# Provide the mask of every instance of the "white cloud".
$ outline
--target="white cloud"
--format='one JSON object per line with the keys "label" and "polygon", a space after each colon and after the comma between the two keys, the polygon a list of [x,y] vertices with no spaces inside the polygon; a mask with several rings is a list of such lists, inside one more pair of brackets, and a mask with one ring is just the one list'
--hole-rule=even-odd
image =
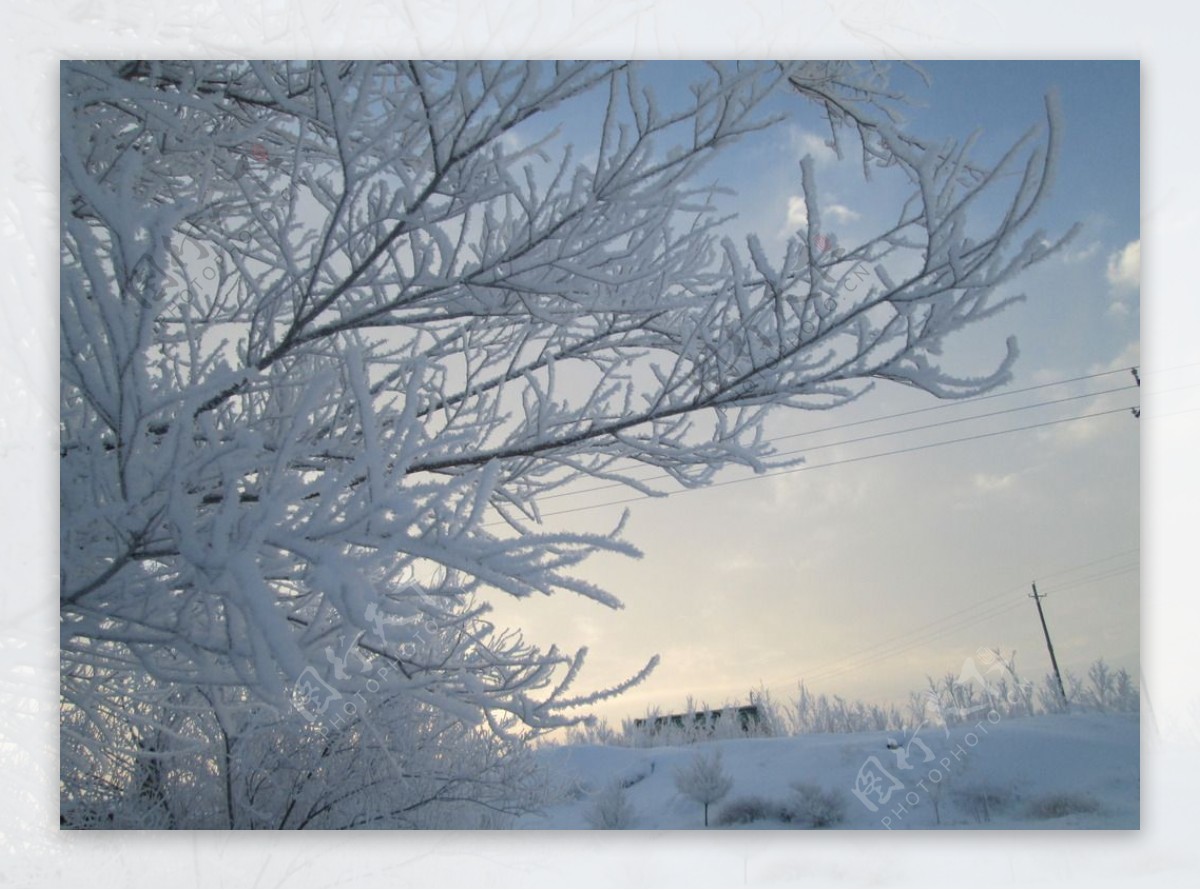
{"label": "white cloud", "polygon": [[1091,241],[1084,245],[1077,247],[1073,247],[1069,245],[1062,249],[1059,255],[1063,262],[1069,264],[1075,264],[1082,263],[1091,259],[1099,253],[1101,246],[1100,241]]}
{"label": "white cloud", "polygon": [[512,130],[508,130],[501,135],[500,142],[506,152],[510,153],[514,153],[519,151],[525,147],[526,143],[525,139],[520,135]]}
{"label": "white cloud", "polygon": [[1140,288],[1140,239],[1131,242],[1121,249],[1110,255],[1107,268],[1107,277],[1109,282],[1115,289],[1134,291]]}
{"label": "white cloud", "polygon": [[841,223],[849,223],[860,219],[860,214],[841,204],[832,204],[822,209],[822,213],[833,221]]}
{"label": "white cloud", "polygon": [[811,155],[815,163],[822,165],[837,162],[837,155],[833,148],[829,145],[825,137],[814,132],[792,129],[792,142],[802,155]]}
{"label": "white cloud", "polygon": [[[1116,370],[1124,370],[1131,367],[1140,365],[1140,340],[1134,339],[1127,343],[1111,360],[1093,363],[1087,367],[1086,372],[1091,375]],[[1061,373],[1059,379],[1066,375]]]}
{"label": "white cloud", "polygon": [[992,493],[1006,490],[1012,487],[1017,477],[1015,473],[1001,475],[997,474],[978,473],[973,476],[972,481],[976,490],[985,493]]}
{"label": "white cloud", "polygon": [[1108,310],[1109,316],[1122,321],[1132,314],[1140,288],[1140,239],[1132,242],[1109,256],[1106,273],[1110,286],[1111,301]]}
{"label": "white cloud", "polygon": [[788,197],[787,212],[787,225],[790,231],[803,226],[807,225],[807,211],[804,195],[793,195]]}
{"label": "white cloud", "polygon": [[[804,195],[793,195],[788,197],[786,231],[793,231],[807,225],[808,219]],[[842,204],[833,203],[820,208],[824,220],[834,224],[844,225],[856,221],[862,217],[859,213]]]}
{"label": "white cloud", "polygon": [[1110,303],[1107,313],[1111,316],[1118,319],[1126,319],[1131,313],[1131,308],[1127,303],[1117,300]]}

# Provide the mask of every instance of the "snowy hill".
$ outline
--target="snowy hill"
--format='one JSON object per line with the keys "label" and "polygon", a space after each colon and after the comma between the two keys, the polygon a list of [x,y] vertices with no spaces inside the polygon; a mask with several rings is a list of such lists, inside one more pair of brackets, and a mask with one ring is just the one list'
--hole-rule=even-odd
{"label": "snowy hill", "polygon": [[[1139,825],[1139,726],[1137,714],[1084,714],[1004,719],[951,729],[926,728],[913,740],[883,732],[718,740],[673,747],[633,748],[591,745],[548,746],[537,754],[560,782],[557,799],[539,815],[522,817],[515,827],[529,829],[587,829],[603,792],[620,785],[631,815],[628,827],[636,829],[703,829],[703,808],[677,791],[675,773],[699,755],[720,751],[724,771],[732,780],[732,791],[709,809],[712,828],[789,829],[813,827],[796,816],[794,782],[807,783],[840,799],[843,818],[833,827],[855,829],[1084,829],[1136,829]],[[753,821],[727,824],[734,810]]]}

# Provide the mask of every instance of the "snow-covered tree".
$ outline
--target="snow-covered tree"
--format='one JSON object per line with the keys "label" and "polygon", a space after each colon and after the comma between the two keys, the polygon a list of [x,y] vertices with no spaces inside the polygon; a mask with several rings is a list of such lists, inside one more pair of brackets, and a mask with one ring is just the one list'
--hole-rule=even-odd
{"label": "snow-covered tree", "polygon": [[625,787],[620,780],[615,780],[602,788],[594,797],[585,817],[592,828],[603,830],[625,830],[633,827],[635,820],[635,813],[626,793]]}
{"label": "snow-covered tree", "polygon": [[[397,823],[435,801],[497,806],[506,744],[581,719],[582,709],[643,679],[653,662],[612,690],[573,693],[585,653],[542,649],[487,620],[486,596],[574,593],[609,608],[621,603],[575,571],[594,552],[637,553],[619,527],[602,536],[549,532],[540,527],[539,499],[581,479],[603,479],[650,491],[632,470],[652,465],[684,487],[703,486],[721,467],[774,465],[761,423],[770,408],[827,409],[853,400],[876,381],[897,381],[947,397],[971,395],[1006,381],[1016,348],[980,376],[958,380],[936,364],[947,337],[1006,305],[996,288],[1054,248],[1040,233],[1021,233],[1050,180],[1056,142],[1031,135],[991,169],[973,165],[966,145],[925,143],[901,131],[882,69],[839,63],[710,65],[681,105],[660,105],[634,63],[64,62],[61,74],[61,592],[64,807],[110,807],[146,790],[170,824],[300,825],[300,805],[323,827]],[[776,90],[823,110],[839,151],[851,136],[866,171],[892,166],[910,177],[914,195],[875,238],[830,250],[811,160],[800,163],[808,224],[773,259],[753,235],[739,247],[725,232],[701,165],[745,135],[775,123],[762,107]],[[555,148],[554,123],[595,109],[594,142],[576,154]],[[400,819],[375,771],[412,783],[412,808]],[[213,802],[183,809],[163,789]],[[343,773],[359,779],[336,794],[329,783]],[[874,283],[851,288],[866,267]]]}
{"label": "snow-covered tree", "polygon": [[674,777],[676,786],[680,793],[702,806],[704,814],[704,826],[708,827],[709,806],[723,799],[732,788],[732,779],[723,769],[721,754],[719,750],[708,752],[698,752],[687,765],[677,770]]}

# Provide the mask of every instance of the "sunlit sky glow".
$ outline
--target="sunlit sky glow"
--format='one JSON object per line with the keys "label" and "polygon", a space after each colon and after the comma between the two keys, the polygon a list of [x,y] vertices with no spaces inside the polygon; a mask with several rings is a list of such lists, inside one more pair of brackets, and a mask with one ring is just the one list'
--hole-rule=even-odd
{"label": "sunlit sky glow", "polygon": [[[519,602],[495,600],[497,624],[521,627],[532,641],[591,649],[584,683],[605,687],[631,674],[657,653],[663,664],[646,683],[597,711],[615,722],[654,706],[675,710],[691,695],[711,704],[742,700],[760,686],[785,701],[803,679],[813,691],[900,704],[932,676],[955,672],[981,648],[1014,652],[1020,675],[1040,682],[1050,666],[1029,587],[1038,581],[1061,666],[1081,676],[1097,657],[1137,674],[1139,627],[1138,421],[1127,409],[1140,401],[1129,367],[1139,363],[1139,66],[1132,62],[939,62],[921,66],[932,80],[927,88],[914,72],[899,69],[893,82],[911,97],[910,126],[918,135],[962,139],[978,131],[977,158],[987,163],[1045,117],[1044,95],[1057,91],[1065,124],[1058,181],[1034,224],[1055,239],[1077,222],[1081,229],[1066,249],[1004,290],[1027,295],[1027,301],[947,342],[945,364],[956,372],[986,374],[1001,360],[1007,335],[1016,334],[1022,352],[1011,384],[984,401],[958,404],[885,384],[854,404],[832,412],[780,412],[769,429],[781,451],[801,451],[807,463],[799,471],[762,478],[731,470],[712,489],[612,506],[634,493],[613,489],[558,498],[542,506],[553,529],[607,531],[629,507],[628,539],[645,552],[641,561],[601,555],[584,565],[582,575],[619,595],[627,608],[615,613],[566,595]],[[840,162],[822,145],[827,134],[819,118],[799,100],[781,95],[770,106],[788,117],[771,130],[748,137],[707,172],[712,180],[739,193],[724,205],[739,214],[730,231],[754,232],[776,253],[795,226],[801,155],[814,154],[826,230],[850,243],[891,221],[903,190],[886,177],[865,183],[857,156]],[[666,96],[697,70],[695,63],[658,63],[647,79]],[[586,138],[595,110],[580,106],[564,121],[559,143]]]}

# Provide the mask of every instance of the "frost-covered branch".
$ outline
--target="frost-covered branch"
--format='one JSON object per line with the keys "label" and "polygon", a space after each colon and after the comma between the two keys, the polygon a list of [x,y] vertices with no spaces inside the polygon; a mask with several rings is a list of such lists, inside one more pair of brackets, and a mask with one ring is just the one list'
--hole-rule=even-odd
{"label": "frost-covered branch", "polygon": [[[280,801],[261,772],[237,776],[239,745],[261,753],[285,736],[302,749],[315,731],[269,715],[293,707],[298,687],[344,703],[373,682],[376,701],[405,702],[431,736],[402,742],[419,747],[448,732],[466,746],[536,734],[580,720],[588,706],[643,679],[653,663],[608,691],[575,693],[584,655],[542,649],[486,621],[487,597],[571,594],[616,609],[619,597],[588,582],[578,567],[596,552],[638,553],[622,536],[549,533],[539,528],[539,500],[580,479],[599,478],[652,492],[631,470],[653,465],[682,486],[705,485],[722,466],[777,466],[762,420],[776,408],[824,410],[849,402],[878,381],[895,381],[947,397],[977,393],[1006,381],[1016,350],[974,377],[952,376],[937,364],[948,338],[1006,306],[1001,287],[1056,246],[1025,228],[1050,184],[1057,146],[1053,103],[1044,145],[1034,132],[992,168],[972,161],[968,144],[927,144],[902,131],[883,69],[834,63],[708,65],[685,101],[662,104],[635,63],[199,62],[64,63],[62,70],[61,585],[64,721],[75,739],[64,757],[73,776],[120,775],[126,788],[138,770],[121,722],[144,725],[173,753],[184,739],[220,746],[228,820]],[[899,169],[913,189],[889,226],[860,244],[830,248],[813,163],[800,164],[808,224],[773,257],[755,236],[734,240],[704,166],[741,138],[777,123],[763,103],[779,91],[826,114],[837,149],[852,134],[865,166]],[[347,801],[322,795],[278,808],[263,824],[380,824],[406,810],[348,812]],[[324,743],[287,768],[297,790],[343,767],[348,749]],[[358,713],[342,721],[384,761],[403,743]],[[467,775],[425,789],[429,801],[457,798]],[[557,132],[591,122],[590,144],[563,147]]]}

